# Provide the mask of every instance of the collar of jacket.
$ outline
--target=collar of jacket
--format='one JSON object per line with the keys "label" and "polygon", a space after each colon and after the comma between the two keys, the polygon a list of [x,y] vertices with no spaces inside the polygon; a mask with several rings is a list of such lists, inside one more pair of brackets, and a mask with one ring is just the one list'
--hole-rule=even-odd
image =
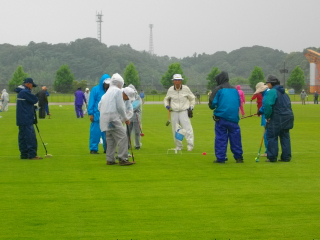
{"label": "collar of jacket", "polygon": [[[183,86],[182,84],[179,90],[182,90],[182,86]],[[178,90],[175,88],[175,85],[172,86],[174,86],[174,90]]]}

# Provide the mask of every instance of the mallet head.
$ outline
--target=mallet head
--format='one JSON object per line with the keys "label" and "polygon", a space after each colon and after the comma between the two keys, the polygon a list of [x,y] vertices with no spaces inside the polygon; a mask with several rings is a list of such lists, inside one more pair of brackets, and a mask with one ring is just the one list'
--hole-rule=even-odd
{"label": "mallet head", "polygon": [[166,122],[166,126],[169,126],[171,122],[169,120]]}
{"label": "mallet head", "polygon": [[143,137],[144,135],[144,133],[140,133],[140,136]]}

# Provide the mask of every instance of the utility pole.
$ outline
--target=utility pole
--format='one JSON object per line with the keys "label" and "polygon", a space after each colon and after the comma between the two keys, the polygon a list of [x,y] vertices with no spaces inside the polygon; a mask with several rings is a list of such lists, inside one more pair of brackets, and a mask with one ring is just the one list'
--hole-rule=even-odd
{"label": "utility pole", "polygon": [[152,32],[153,24],[149,24],[150,31],[149,46],[149,53],[150,55],[154,55],[153,40],[153,36]]}
{"label": "utility pole", "polygon": [[283,85],[284,89],[286,85],[285,78],[285,74],[288,73],[288,69],[286,69],[285,64],[285,60],[284,62],[284,68],[283,69],[279,69],[280,73],[283,73],[284,75],[284,87]]}
{"label": "utility pole", "polygon": [[98,23],[97,30],[98,39],[101,43],[101,23],[103,22],[102,19],[103,14],[102,16],[102,10],[100,14],[99,12],[97,13],[96,14],[96,22]]}

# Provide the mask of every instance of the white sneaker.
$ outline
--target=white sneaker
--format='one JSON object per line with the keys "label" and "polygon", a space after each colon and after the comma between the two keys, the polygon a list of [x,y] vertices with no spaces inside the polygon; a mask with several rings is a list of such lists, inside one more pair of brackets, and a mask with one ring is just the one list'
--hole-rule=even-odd
{"label": "white sneaker", "polygon": [[193,147],[189,146],[187,147],[187,151],[192,151],[193,149]]}
{"label": "white sneaker", "polygon": [[267,157],[267,153],[265,153],[263,154],[259,155],[262,157]]}

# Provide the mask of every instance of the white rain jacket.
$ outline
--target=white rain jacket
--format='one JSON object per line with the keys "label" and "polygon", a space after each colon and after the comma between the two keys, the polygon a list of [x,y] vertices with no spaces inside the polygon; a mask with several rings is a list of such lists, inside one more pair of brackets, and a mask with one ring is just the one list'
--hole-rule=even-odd
{"label": "white rain jacket", "polygon": [[125,104],[123,99],[122,90],[117,87],[118,86],[112,85],[110,83],[110,86],[108,90],[103,96],[100,101],[98,105],[98,108],[100,112],[100,128],[102,132],[112,130],[118,129],[123,127],[122,123],[128,120],[129,119],[126,114],[126,109]]}
{"label": "white rain jacket", "polygon": [[187,110],[190,106],[192,110],[193,109],[195,104],[195,97],[194,95],[186,85],[181,85],[181,86],[180,90],[176,90],[174,86],[172,86],[168,89],[166,97],[164,99],[164,105],[166,106],[170,106],[172,110],[173,111],[177,112]]}

